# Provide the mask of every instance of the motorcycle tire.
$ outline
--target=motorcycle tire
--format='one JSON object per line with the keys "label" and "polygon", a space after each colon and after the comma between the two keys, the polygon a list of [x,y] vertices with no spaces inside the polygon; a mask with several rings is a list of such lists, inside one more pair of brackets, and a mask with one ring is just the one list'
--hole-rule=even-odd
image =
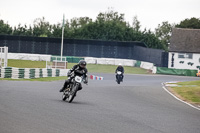
{"label": "motorcycle tire", "polygon": [[120,81],[118,79],[117,83],[120,84]]}
{"label": "motorcycle tire", "polygon": [[62,99],[64,102],[67,98],[65,94],[62,95]]}
{"label": "motorcycle tire", "polygon": [[[72,95],[71,92],[68,99],[69,104],[70,103],[71,103],[75,97],[78,89],[78,86],[74,86],[76,87]],[[72,88],[72,90],[73,90],[73,89]]]}

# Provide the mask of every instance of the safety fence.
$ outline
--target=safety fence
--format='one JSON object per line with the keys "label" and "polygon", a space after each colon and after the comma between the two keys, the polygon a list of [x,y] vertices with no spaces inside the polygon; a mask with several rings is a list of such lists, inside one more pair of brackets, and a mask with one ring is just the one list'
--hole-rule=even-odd
{"label": "safety fence", "polygon": [[159,74],[175,75],[184,76],[196,76],[196,75],[198,72],[198,70],[194,70],[182,69],[176,69],[161,67],[156,67],[156,71],[155,69],[154,73]]}
{"label": "safety fence", "polygon": [[7,67],[5,68],[1,68],[0,71],[0,78],[4,78],[21,79],[32,79],[36,78],[51,77],[55,77],[60,76],[60,69],[50,69],[42,68],[44,69],[38,68],[17,68],[11,67]]}

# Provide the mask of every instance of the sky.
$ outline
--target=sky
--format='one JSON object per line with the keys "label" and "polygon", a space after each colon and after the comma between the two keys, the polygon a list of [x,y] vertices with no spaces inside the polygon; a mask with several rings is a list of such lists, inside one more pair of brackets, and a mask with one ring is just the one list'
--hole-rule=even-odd
{"label": "sky", "polygon": [[125,14],[125,21],[129,22],[131,26],[134,18],[132,17],[136,16],[140,22],[142,30],[145,28],[154,31],[157,26],[163,22],[167,21],[172,24],[173,23],[179,24],[183,20],[187,18],[191,18],[193,17],[200,18],[200,0],[0,0],[0,18],[13,27],[18,25],[19,23],[22,25],[26,24],[27,25],[32,25],[35,19],[45,17],[45,20],[53,24],[62,23],[63,14],[65,14],[65,18],[69,20],[75,17],[89,17],[95,20],[97,16],[100,12],[104,13],[111,9],[119,13]]}

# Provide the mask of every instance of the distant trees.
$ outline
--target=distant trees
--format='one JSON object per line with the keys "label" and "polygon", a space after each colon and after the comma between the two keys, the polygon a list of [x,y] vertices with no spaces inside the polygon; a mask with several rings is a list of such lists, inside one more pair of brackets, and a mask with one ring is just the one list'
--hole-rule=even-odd
{"label": "distant trees", "polygon": [[12,27],[10,27],[10,25],[5,23],[3,20],[0,20],[0,34],[12,34]]}
{"label": "distant trees", "polygon": [[82,39],[94,39],[109,40],[124,41],[125,39],[125,37],[126,29],[129,28],[124,20],[124,14],[117,14],[119,13],[112,11],[108,11],[110,12],[100,13],[99,13],[95,21],[94,22],[90,21],[87,25],[83,25],[80,29],[80,35],[77,35]]}
{"label": "distant trees", "polygon": [[32,36],[32,28],[30,25],[29,28],[25,25],[23,27],[20,23],[17,28],[16,26],[15,26],[12,31],[12,35],[16,35],[27,36]]}
{"label": "distant trees", "polygon": [[139,31],[141,26],[139,21],[137,17],[138,16],[134,16],[133,21],[133,29],[137,31]]}
{"label": "distant trees", "polygon": [[176,27],[179,28],[189,28],[196,29],[200,29],[200,18],[197,18],[193,17],[189,19],[186,19],[180,22],[180,24],[177,24]]}
{"label": "distant trees", "polygon": [[33,29],[33,33],[32,31],[33,36],[44,37],[53,37],[52,34],[52,25],[48,24],[50,23],[44,20],[46,19],[43,17],[42,18],[38,18],[34,20]]}
{"label": "distant trees", "polygon": [[164,47],[165,50],[169,49],[168,48],[168,44],[169,46],[170,39],[172,32],[172,28],[174,28],[174,24],[170,24],[168,21],[164,21],[164,22],[161,23],[163,24],[159,24],[157,28],[155,30],[156,37],[158,37],[158,38],[161,42]]}
{"label": "distant trees", "polygon": [[[108,10],[107,12],[100,12],[94,21],[91,18],[87,17],[74,18],[70,20],[65,21],[64,37],[74,39],[96,39],[100,40],[121,41],[139,41],[143,42],[150,48],[154,48],[168,50],[169,41],[173,27],[184,28],[200,28],[200,20],[196,18],[186,19],[181,22],[175,26],[175,24],[171,24],[167,21],[161,23],[163,24],[159,24],[157,28],[155,28],[155,32],[145,29],[142,32],[140,22],[136,16],[133,17],[132,25],[125,21],[124,14],[120,14],[112,10]],[[43,16],[42,18],[38,18],[34,20],[32,27],[26,25],[22,26],[20,23],[16,28],[16,26],[13,28],[2,20],[0,20],[0,34],[17,35],[24,36],[47,37],[61,37],[62,32],[62,24],[60,23],[55,24],[51,25]]]}

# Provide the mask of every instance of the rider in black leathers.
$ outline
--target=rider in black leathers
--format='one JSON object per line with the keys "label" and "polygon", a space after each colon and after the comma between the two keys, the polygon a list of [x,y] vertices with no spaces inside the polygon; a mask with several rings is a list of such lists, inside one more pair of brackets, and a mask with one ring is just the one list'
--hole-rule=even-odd
{"label": "rider in black leathers", "polygon": [[117,71],[121,71],[122,73],[122,80],[123,82],[124,74],[123,76],[124,72],[124,69],[122,65],[123,64],[119,64],[115,72],[116,74],[116,80],[117,78]]}
{"label": "rider in black leathers", "polygon": [[[68,80],[66,80],[63,86],[60,90],[60,92],[63,92],[67,86],[68,86],[72,79],[73,78],[71,74],[72,74],[73,71],[74,73],[74,74],[79,76],[83,76],[84,82],[85,83],[87,84],[88,82],[87,71],[88,73],[86,66],[86,62],[84,60],[80,60],[79,63],[79,64],[73,66],[72,69],[70,69],[67,76],[68,76]],[[82,88],[81,84],[78,90],[81,90]]]}

